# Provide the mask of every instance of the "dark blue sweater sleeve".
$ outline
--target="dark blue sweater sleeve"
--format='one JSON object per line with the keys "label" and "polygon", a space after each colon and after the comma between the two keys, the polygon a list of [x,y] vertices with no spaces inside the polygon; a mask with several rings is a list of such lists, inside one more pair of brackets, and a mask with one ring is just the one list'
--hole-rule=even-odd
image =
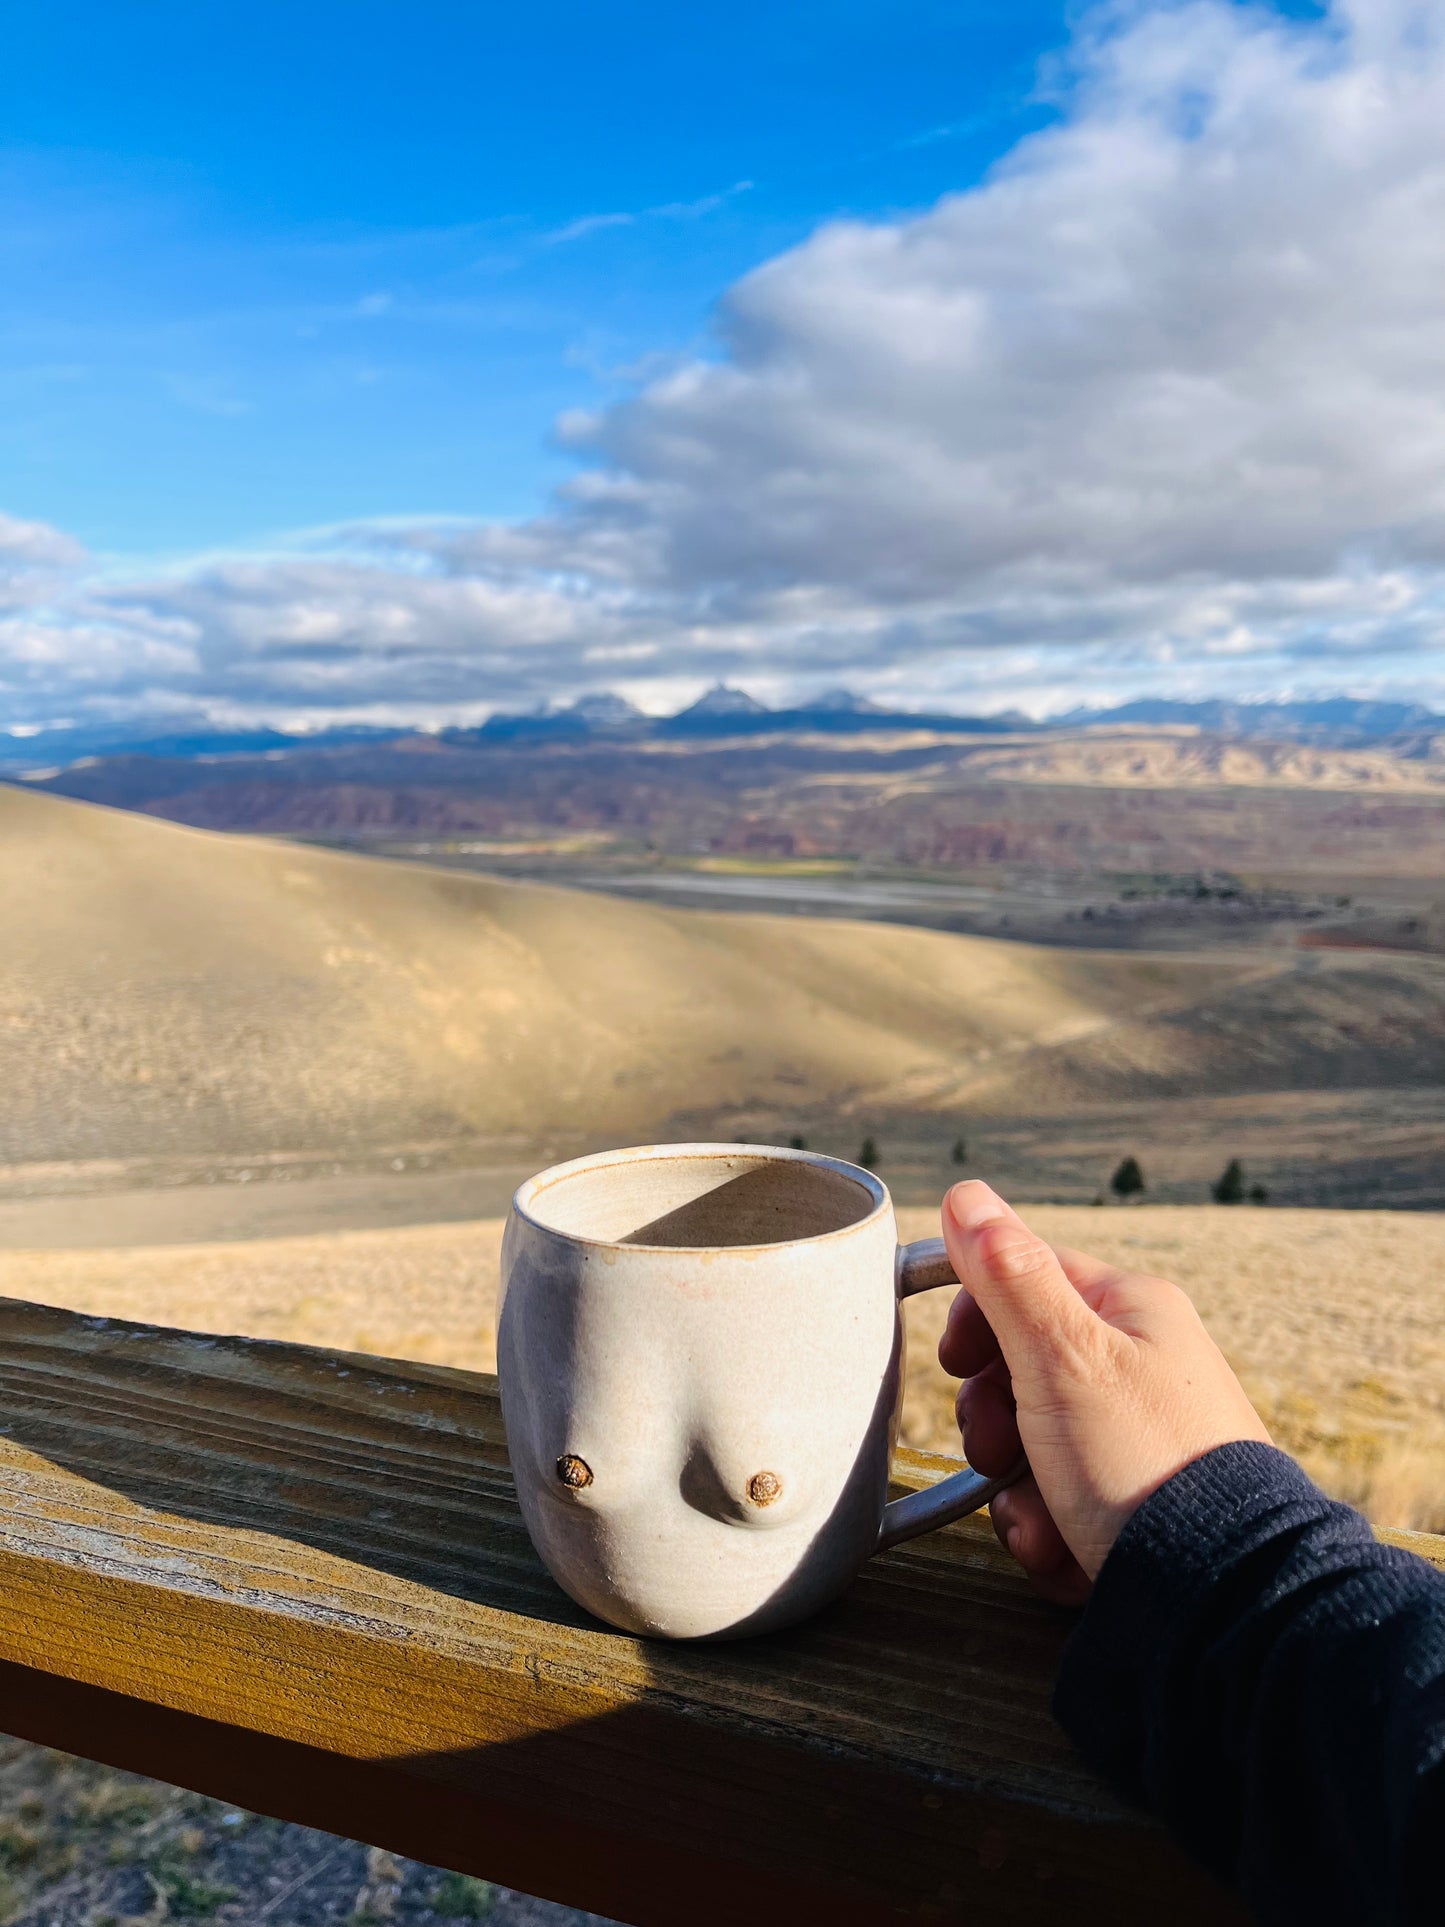
{"label": "dark blue sweater sleeve", "polygon": [[1136,1512],[1110,1553],[1066,1652],[1055,1696],[1056,1716],[1092,1762],[1159,1816],[1191,1851],[1236,1886],[1270,1927],[1374,1927],[1445,1923],[1445,1576],[1419,1557],[1379,1544],[1359,1514],[1327,1499],[1285,1453],[1241,1442],[1218,1449],[1178,1473]]}

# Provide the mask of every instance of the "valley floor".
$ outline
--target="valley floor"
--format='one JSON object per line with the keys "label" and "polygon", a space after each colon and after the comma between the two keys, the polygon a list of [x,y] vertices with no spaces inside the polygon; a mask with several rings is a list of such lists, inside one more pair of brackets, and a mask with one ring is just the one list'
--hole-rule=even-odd
{"label": "valley floor", "polygon": [[[1445,1088],[1406,1088],[1121,1101],[1051,1115],[1002,1117],[859,1111],[850,1117],[767,1106],[673,1119],[664,1135],[671,1139],[784,1142],[797,1133],[814,1149],[856,1161],[865,1137],[873,1138],[880,1170],[899,1206],[930,1206],[959,1176],[984,1175],[1016,1203],[1093,1203],[1124,1155],[1142,1159],[1151,1203],[1187,1205],[1207,1201],[1210,1184],[1232,1157],[1242,1159],[1249,1182],[1266,1186],[1272,1206],[1445,1210]],[[539,1168],[615,1141],[581,1135],[544,1141],[458,1139],[399,1143],[367,1152],[205,1154],[0,1165],[0,1251],[194,1245],[422,1226],[501,1217],[517,1184]],[[967,1163],[953,1161],[961,1137]]]}

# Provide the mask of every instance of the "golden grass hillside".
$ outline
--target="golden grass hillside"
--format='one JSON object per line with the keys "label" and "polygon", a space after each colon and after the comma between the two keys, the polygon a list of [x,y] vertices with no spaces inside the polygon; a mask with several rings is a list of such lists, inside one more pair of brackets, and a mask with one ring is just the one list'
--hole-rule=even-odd
{"label": "golden grass hillside", "polygon": [[249,838],[221,836],[11,788],[0,788],[0,893],[10,910],[0,957],[0,1161],[285,1148],[458,1135],[600,1130],[644,1138],[674,1112],[752,1101],[822,1101],[861,1091],[900,1103],[926,1100],[970,1068],[1089,1032],[1138,1010],[1190,1002],[1260,970],[1260,965],[1069,954],[898,928],[679,911]]}
{"label": "golden grass hillside", "polygon": [[617,1140],[696,1134],[667,1127],[743,1104],[879,1115],[981,1103],[1003,1112],[1118,1095],[1415,1083],[1445,1075],[1445,959],[1301,955],[1284,950],[1201,957],[1075,952],[884,925],[685,911],[189,828],[0,785],[0,895],[7,909],[0,968],[0,1163],[176,1154],[236,1154],[506,1135],[603,1134]]}
{"label": "golden grass hillside", "polygon": [[[1095,1210],[1084,1207],[1034,1206],[1025,1215],[1047,1238],[1095,1251],[1120,1265],[1170,1276],[1187,1289],[1282,1443],[1338,1496],[1363,1504],[1376,1523],[1445,1531],[1445,1218],[1437,1214],[1161,1207]],[[488,1369],[494,1365],[494,1314],[501,1222],[484,1221],[213,1245],[0,1254],[0,1290],[93,1313]],[[911,1443],[957,1452],[950,1385],[933,1353],[950,1296],[943,1290],[912,1302],[904,1434]],[[904,1236],[936,1235],[936,1215],[916,1210],[899,1214]]]}

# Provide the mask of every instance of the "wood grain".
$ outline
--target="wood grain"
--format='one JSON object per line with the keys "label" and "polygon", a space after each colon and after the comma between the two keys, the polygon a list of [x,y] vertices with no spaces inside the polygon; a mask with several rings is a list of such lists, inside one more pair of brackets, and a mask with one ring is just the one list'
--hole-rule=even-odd
{"label": "wood grain", "polygon": [[[17,1734],[635,1923],[950,1921],[1216,1922],[1237,1918],[1231,1902],[1085,1770],[1047,1714],[1048,1693],[1068,1621],[1032,1599],[980,1520],[966,1522],[874,1561],[840,1604],[798,1631],[730,1646],[678,1648],[635,1640],[594,1623],[555,1588],[531,1552],[511,1489],[495,1383],[483,1375],[258,1341],[187,1334],[0,1299],[0,1722]],[[902,1484],[926,1484],[950,1463],[911,1452],[897,1466]],[[1406,1540],[1441,1558],[1445,1542]]]}

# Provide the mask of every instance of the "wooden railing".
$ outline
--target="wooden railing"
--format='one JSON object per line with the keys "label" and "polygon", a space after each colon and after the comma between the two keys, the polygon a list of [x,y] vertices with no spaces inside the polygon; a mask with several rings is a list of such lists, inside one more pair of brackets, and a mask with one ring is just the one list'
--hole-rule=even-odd
{"label": "wooden railing", "polygon": [[[842,1602],[799,1631],[702,1649],[639,1642],[593,1623],[554,1588],[531,1551],[513,1497],[494,1381],[453,1370],[157,1329],[0,1300],[0,1726],[24,1737],[647,1927],[924,1921],[1185,1923],[1235,1920],[1235,1905],[1085,1769],[1048,1715],[1048,1694],[1068,1620],[1034,1600],[981,1521],[968,1521],[875,1560]],[[898,1480],[914,1487],[942,1474],[949,1462],[904,1452]],[[1445,1563],[1445,1541],[1411,1541]]]}

